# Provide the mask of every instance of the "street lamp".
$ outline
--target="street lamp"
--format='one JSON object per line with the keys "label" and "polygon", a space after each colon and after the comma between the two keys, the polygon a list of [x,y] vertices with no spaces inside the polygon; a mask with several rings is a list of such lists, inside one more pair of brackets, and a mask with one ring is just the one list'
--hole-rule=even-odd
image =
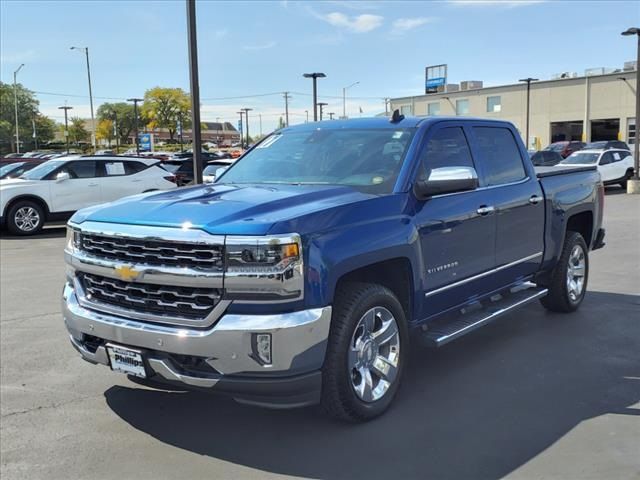
{"label": "street lamp", "polygon": [[84,50],[86,58],[86,63],[88,79],[89,94],[91,115],[93,133],[92,131],[92,142],[94,153],[96,152],[96,128],[94,116],[93,100],[92,93],[91,76],[90,71],[89,56],[89,52],[88,47],[77,47],[73,46],[69,48],[72,50]]}
{"label": "street lamp", "polygon": [[323,119],[323,107],[328,105],[328,103],[322,102],[317,103],[317,104],[320,110],[320,115],[319,120],[322,121]]}
{"label": "street lamp", "polygon": [[346,87],[343,87],[343,118],[346,118],[346,91],[350,88],[359,84],[361,82],[357,81]]}
{"label": "street lamp", "polygon": [[15,115],[15,119],[16,153],[20,153],[19,129],[18,112],[17,86],[17,73],[25,66],[22,63],[15,72],[14,70],[14,99]]}
{"label": "street lamp", "polygon": [[58,107],[58,109],[64,110],[65,126],[64,134],[66,141],[66,153],[69,154],[69,142],[68,121],[68,110],[72,109],[74,107],[66,106],[67,105]]}
{"label": "street lamp", "polygon": [[139,132],[138,115],[138,107],[137,109],[138,102],[142,102],[144,100],[140,98],[131,98],[126,100],[129,102],[133,102],[134,106],[135,133],[135,137],[136,153],[139,157],[139,141],[138,136]]}
{"label": "street lamp", "polygon": [[241,109],[245,114],[245,120],[246,140],[246,146],[248,149],[249,143],[249,114],[248,112],[254,110],[251,108],[243,108]]}
{"label": "street lamp", "polygon": [[203,173],[204,167],[202,153],[201,123],[200,108],[199,71],[198,65],[196,15],[196,0],[186,0],[186,7],[188,35],[189,69],[190,84],[191,104],[192,136],[194,176],[194,184],[203,184]]}
{"label": "street lamp", "polygon": [[638,43],[637,42],[636,78],[636,94],[635,117],[635,125],[634,174],[632,179],[627,184],[627,192],[630,193],[640,194],[640,96],[637,91],[640,87],[640,28],[636,27],[632,27],[621,33],[624,36],[631,36],[636,35]]}
{"label": "street lamp", "polygon": [[521,82],[526,82],[527,86],[527,92],[526,115],[526,148],[529,149],[529,139],[530,105],[530,86],[531,82],[537,81],[539,80],[535,78],[527,77],[528,78],[518,80]]}
{"label": "street lamp", "polygon": [[325,73],[315,72],[313,73],[307,73],[303,74],[303,78],[313,78],[313,101],[314,121],[318,121],[317,110],[317,79],[326,77]]}

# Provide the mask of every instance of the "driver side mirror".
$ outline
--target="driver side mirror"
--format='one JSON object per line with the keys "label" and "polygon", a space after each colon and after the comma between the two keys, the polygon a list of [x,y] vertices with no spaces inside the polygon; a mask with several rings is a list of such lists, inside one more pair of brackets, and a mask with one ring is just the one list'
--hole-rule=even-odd
{"label": "driver side mirror", "polygon": [[68,172],[66,172],[62,171],[64,172],[59,172],[56,176],[55,181],[59,183],[60,182],[71,179],[70,178],[70,176]]}
{"label": "driver side mirror", "polygon": [[419,180],[414,183],[414,193],[418,199],[423,200],[435,195],[459,192],[473,190],[478,187],[478,179],[476,171],[473,167],[457,166],[443,167],[432,169],[427,180]]}

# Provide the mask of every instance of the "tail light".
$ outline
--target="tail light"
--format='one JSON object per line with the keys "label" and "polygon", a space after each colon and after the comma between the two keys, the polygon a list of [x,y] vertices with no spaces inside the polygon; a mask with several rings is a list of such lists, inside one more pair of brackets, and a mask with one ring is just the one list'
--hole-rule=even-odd
{"label": "tail light", "polygon": [[169,176],[164,176],[163,178],[166,180],[176,184],[178,183],[178,180],[176,176],[175,175],[171,175]]}

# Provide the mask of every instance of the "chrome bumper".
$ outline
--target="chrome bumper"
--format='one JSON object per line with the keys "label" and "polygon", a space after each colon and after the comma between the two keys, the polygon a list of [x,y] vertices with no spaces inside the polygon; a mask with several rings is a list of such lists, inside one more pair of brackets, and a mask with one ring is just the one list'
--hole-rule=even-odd
{"label": "chrome bumper", "polygon": [[[167,380],[179,382],[196,387],[212,387],[227,376],[255,375],[281,377],[302,374],[319,370],[324,360],[331,316],[331,307],[313,309],[282,314],[264,315],[247,315],[225,314],[209,329],[193,329],[148,323],[120,317],[87,309],[80,305],[72,284],[67,281],[63,291],[62,308],[65,324],[71,336],[71,342],[84,358],[90,362],[108,365],[109,361],[103,344],[93,351],[85,343],[85,336],[96,337],[101,340],[144,349],[147,353],[148,366],[154,373]],[[184,355],[203,358],[218,373],[214,375],[193,376],[184,374],[165,354]],[[272,338],[272,365],[261,365],[252,354],[252,333],[270,333]]]}

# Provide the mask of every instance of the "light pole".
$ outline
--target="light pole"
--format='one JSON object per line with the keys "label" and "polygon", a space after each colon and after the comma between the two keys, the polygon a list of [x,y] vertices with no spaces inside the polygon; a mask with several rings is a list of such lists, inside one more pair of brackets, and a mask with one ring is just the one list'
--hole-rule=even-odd
{"label": "light pole", "polygon": [[538,81],[538,79],[529,77],[527,78],[518,80],[521,82],[526,82],[527,86],[527,91],[526,114],[526,147],[528,151],[529,147],[529,139],[530,105],[530,86],[531,82]]}
{"label": "light pole", "polygon": [[138,136],[139,132],[138,113],[138,107],[137,109],[138,102],[142,102],[143,100],[144,99],[136,98],[131,98],[126,101],[133,102],[134,106],[134,115],[135,135],[136,155],[140,156],[139,155],[139,141]]}
{"label": "light pole", "polygon": [[262,114],[259,114],[259,119],[260,133],[260,137],[264,136],[263,135],[262,122]]}
{"label": "light pole", "polygon": [[86,63],[88,80],[89,94],[91,115],[92,125],[92,142],[94,153],[96,152],[96,128],[95,124],[93,104],[92,89],[90,69],[89,56],[89,52],[88,47],[77,47],[73,46],[69,48],[72,50],[84,50],[86,58]]}
{"label": "light pole", "polygon": [[245,132],[246,138],[246,146],[248,149],[249,143],[249,114],[248,112],[254,110],[251,108],[243,108],[241,109],[245,114],[245,126],[246,134]]}
{"label": "light pole", "polygon": [[633,178],[627,184],[627,192],[630,193],[640,194],[640,96],[637,91],[640,87],[640,28],[635,27],[628,29],[621,34],[624,36],[631,36],[636,35],[637,39],[637,44],[636,79],[636,95],[635,118],[634,173]]}
{"label": "light pole", "polygon": [[346,91],[350,88],[359,84],[359,81],[357,81],[346,87],[343,87],[343,118],[347,119],[346,114]]}
{"label": "light pole", "polygon": [[117,113],[114,109],[112,112],[113,113],[114,123],[114,134],[116,141],[116,154],[118,154],[119,148],[119,137]]}
{"label": "light pole", "polygon": [[288,127],[289,125],[289,115],[288,102],[291,97],[288,91],[283,93],[283,97],[285,100],[285,126]]}
{"label": "light pole", "polygon": [[307,110],[305,110],[306,118],[306,122],[304,123],[308,123],[309,121],[309,111]]}
{"label": "light pole", "polygon": [[312,73],[307,73],[303,74],[303,78],[313,78],[313,101],[314,121],[318,121],[317,108],[317,78],[324,78],[327,76],[323,73],[319,72]]}
{"label": "light pole", "polygon": [[69,142],[68,121],[68,110],[72,109],[73,107],[68,106],[64,105],[66,106],[61,106],[57,108],[60,109],[64,110],[65,126],[64,134],[66,141],[66,153],[69,154]]}
{"label": "light pole", "polygon": [[186,0],[188,35],[189,66],[191,102],[192,120],[192,130],[194,177],[194,184],[202,184],[204,179],[202,177],[204,168],[202,154],[201,129],[200,106],[199,83],[197,46],[196,15],[196,0]]}
{"label": "light pole", "polygon": [[328,112],[329,118],[331,120],[333,120],[333,116],[336,114],[333,112]]}
{"label": "light pole", "polygon": [[322,102],[317,103],[317,104],[320,110],[320,114],[319,119],[321,122],[323,119],[323,107],[328,105],[328,103]]}
{"label": "light pole", "polygon": [[14,96],[15,118],[15,126],[16,148],[16,153],[20,153],[19,129],[18,110],[17,87],[17,73],[25,66],[22,63],[15,72],[14,70],[13,78],[14,76]]}

